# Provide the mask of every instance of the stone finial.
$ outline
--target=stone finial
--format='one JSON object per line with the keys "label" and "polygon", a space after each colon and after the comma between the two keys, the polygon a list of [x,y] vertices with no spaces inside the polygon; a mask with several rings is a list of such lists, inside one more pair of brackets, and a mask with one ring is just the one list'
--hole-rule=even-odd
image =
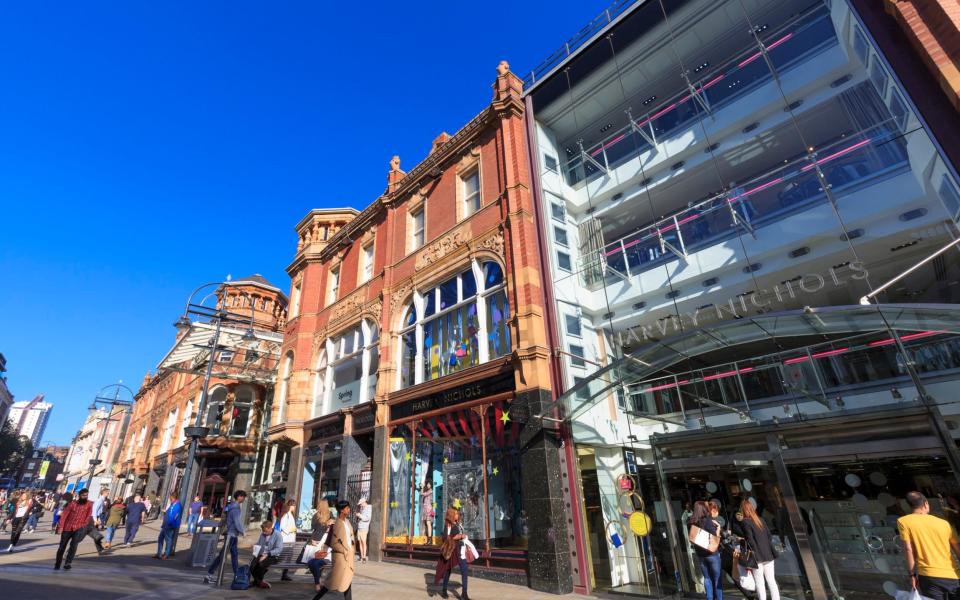
{"label": "stone finial", "polygon": [[505,60],[501,60],[497,67],[497,77],[493,84],[494,94],[493,99],[495,103],[511,103],[522,107],[522,81],[514,74],[510,70],[509,63]]}
{"label": "stone finial", "polygon": [[400,157],[395,154],[390,161],[390,170],[387,177],[388,181],[387,193],[391,193],[397,189],[405,174],[400,168]]}
{"label": "stone finial", "polygon": [[502,76],[509,72],[510,72],[510,68],[509,63],[505,60],[501,60],[496,68],[498,76]]}
{"label": "stone finial", "polygon": [[449,140],[451,136],[446,132],[442,132],[433,140],[430,153],[432,154],[434,152],[443,144]]}

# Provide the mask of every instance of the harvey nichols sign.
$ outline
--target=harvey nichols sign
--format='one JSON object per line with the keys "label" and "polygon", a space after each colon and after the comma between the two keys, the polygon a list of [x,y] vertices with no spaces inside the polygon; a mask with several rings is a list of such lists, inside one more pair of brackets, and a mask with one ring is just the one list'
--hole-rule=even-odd
{"label": "harvey nichols sign", "polygon": [[480,399],[492,395],[514,390],[515,383],[513,370],[492,377],[428,395],[396,405],[390,407],[390,420],[395,420],[456,405],[462,403]]}

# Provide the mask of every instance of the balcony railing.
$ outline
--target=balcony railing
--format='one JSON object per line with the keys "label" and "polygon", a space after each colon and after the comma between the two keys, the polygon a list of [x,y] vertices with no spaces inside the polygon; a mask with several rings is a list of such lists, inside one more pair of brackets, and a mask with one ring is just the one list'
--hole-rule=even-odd
{"label": "balcony railing", "polygon": [[690,79],[691,87],[652,107],[646,114],[633,116],[634,122],[612,133],[602,141],[586,149],[585,153],[589,158],[585,160],[576,152],[567,163],[565,170],[568,183],[574,185],[586,179],[590,179],[602,172],[598,165],[607,170],[614,168],[679,132],[689,128],[706,108],[712,112],[738,99],[771,80],[773,76],[762,55],[765,50],[777,72],[782,73],[838,41],[828,11],[819,8],[772,33],[760,35],[764,48],[753,45],[717,68],[696,73],[696,79]]}
{"label": "balcony railing", "polygon": [[960,336],[939,331],[903,332],[898,333],[907,351],[907,357],[900,353],[893,337],[876,333],[687,372],[644,381],[627,387],[631,413],[639,417],[678,415],[689,424],[703,415],[702,410],[722,409],[721,405],[748,412],[762,406],[783,404],[789,408],[788,416],[803,412],[802,403],[814,402],[817,411],[843,409],[854,395],[874,390],[890,394],[890,401],[911,400],[897,389],[897,385],[912,386],[908,379],[907,361],[911,361],[918,374],[924,377],[944,375],[960,368]]}
{"label": "balcony railing", "polygon": [[804,155],[746,181],[737,188],[720,193],[604,245],[602,250],[582,253],[580,271],[586,286],[605,280],[601,275],[627,277],[644,272],[672,260],[682,258],[694,251],[720,243],[736,235],[738,226],[753,232],[788,216],[826,202],[827,198],[817,172],[819,166],[834,197],[840,197],[904,169],[909,164],[904,141],[895,119],[890,119],[856,135],[847,135],[823,147],[810,156]]}

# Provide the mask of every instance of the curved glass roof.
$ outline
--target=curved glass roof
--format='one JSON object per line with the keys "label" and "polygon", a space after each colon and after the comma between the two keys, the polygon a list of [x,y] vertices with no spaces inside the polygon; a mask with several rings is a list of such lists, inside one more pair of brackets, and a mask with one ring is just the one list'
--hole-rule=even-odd
{"label": "curved glass roof", "polygon": [[947,333],[960,333],[960,304],[884,304],[822,307],[759,315],[714,324],[690,332],[647,344],[594,373],[588,378],[569,389],[553,404],[547,406],[541,415],[545,416],[559,404],[565,407],[564,420],[571,421],[622,385],[638,383],[686,359],[748,343],[771,339],[822,335],[826,336],[894,330],[908,332],[937,331]]}

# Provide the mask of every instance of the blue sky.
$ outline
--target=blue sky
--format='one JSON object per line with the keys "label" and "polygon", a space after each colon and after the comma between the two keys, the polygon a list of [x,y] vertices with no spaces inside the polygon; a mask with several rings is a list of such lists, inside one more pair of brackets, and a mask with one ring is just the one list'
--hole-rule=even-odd
{"label": "blue sky", "polygon": [[489,101],[497,62],[506,58],[517,73],[532,68],[605,8],[607,0],[500,3],[454,2],[45,2],[40,0],[0,5],[0,283],[0,350],[8,359],[8,384],[19,401],[43,393],[55,406],[44,440],[69,444],[98,388],[122,380],[135,389],[173,343],[175,322],[191,289],[202,283],[259,272],[286,291],[290,282],[284,270],[295,252],[294,224],[312,208],[349,205],[362,209],[384,189],[390,156],[399,154],[407,171],[424,157],[434,137],[443,130],[453,133]]}

